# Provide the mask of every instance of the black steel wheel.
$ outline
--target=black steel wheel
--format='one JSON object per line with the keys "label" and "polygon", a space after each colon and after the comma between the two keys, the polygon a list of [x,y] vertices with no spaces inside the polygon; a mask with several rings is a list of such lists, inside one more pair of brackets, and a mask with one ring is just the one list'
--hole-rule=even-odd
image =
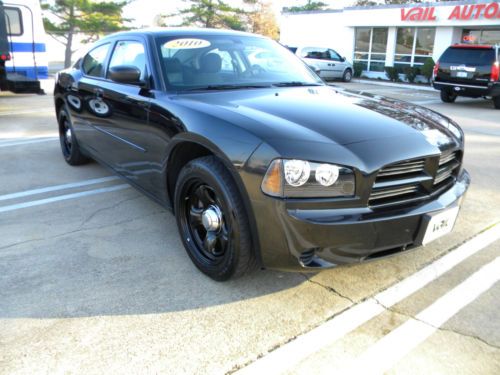
{"label": "black steel wheel", "polygon": [[252,249],[247,215],[237,187],[229,173],[222,163],[212,156],[208,156],[193,160],[184,167],[180,173],[176,184],[174,201],[178,228],[187,252],[194,264],[204,273],[213,279],[219,281],[223,281],[241,276],[255,266],[255,258]]}
{"label": "black steel wheel", "polygon": [[62,153],[66,162],[71,165],[80,165],[85,163],[90,160],[84,155],[82,153],[76,140],[70,118],[67,110],[63,107],[59,112],[58,118],[59,128],[59,136]]}
{"label": "black steel wheel", "polygon": [[441,90],[440,93],[441,100],[446,103],[453,103],[456,99],[457,98],[457,94],[449,91],[450,90]]}

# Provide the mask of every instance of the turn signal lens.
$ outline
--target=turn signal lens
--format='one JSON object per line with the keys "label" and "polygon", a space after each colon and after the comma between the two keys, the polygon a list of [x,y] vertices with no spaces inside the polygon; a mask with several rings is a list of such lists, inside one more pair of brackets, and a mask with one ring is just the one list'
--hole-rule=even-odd
{"label": "turn signal lens", "polygon": [[498,81],[500,77],[500,66],[499,62],[495,62],[492,66],[491,73],[491,81]]}
{"label": "turn signal lens", "polygon": [[269,195],[274,196],[282,196],[283,188],[281,174],[281,160],[277,159],[272,162],[262,182],[261,187],[263,192]]}

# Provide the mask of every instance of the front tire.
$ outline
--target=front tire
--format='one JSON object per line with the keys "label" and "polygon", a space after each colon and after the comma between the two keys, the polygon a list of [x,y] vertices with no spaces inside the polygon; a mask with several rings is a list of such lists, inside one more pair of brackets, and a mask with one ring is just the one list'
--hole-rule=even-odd
{"label": "front tire", "polygon": [[500,109],[500,96],[497,96],[492,98],[493,100],[494,108],[496,109]]}
{"label": "front tire", "polygon": [[346,69],[346,71],[344,72],[342,80],[345,82],[350,82],[352,79],[352,73],[351,69]]}
{"label": "front tire", "polygon": [[75,136],[71,122],[70,117],[64,105],[60,110],[58,116],[59,132],[59,136],[61,148],[62,153],[65,160],[69,165],[75,166],[84,164],[88,162],[89,160],[81,151]]}
{"label": "front tire", "polygon": [[230,174],[223,164],[215,156],[205,156],[191,161],[182,169],[177,180],[174,197],[174,204],[178,228],[185,248],[189,256],[198,269],[216,281],[223,281],[241,276],[255,267],[256,262],[252,247],[248,218],[238,189]]}
{"label": "front tire", "polygon": [[441,90],[440,93],[440,95],[442,102],[447,103],[451,103],[455,102],[456,98],[457,98],[457,94],[451,92],[447,90]]}

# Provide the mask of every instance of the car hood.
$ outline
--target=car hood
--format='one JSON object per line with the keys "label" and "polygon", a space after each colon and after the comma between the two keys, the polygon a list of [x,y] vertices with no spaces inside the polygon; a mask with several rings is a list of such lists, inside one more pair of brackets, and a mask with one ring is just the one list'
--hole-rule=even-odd
{"label": "car hood", "polygon": [[276,88],[237,90],[183,94],[175,97],[184,105],[237,125],[271,144],[275,141],[303,141],[332,143],[342,145],[393,137],[413,136],[428,139],[431,144],[437,146],[441,143],[456,142],[461,133],[447,118],[428,109],[396,100],[329,86],[314,86],[308,87]]}

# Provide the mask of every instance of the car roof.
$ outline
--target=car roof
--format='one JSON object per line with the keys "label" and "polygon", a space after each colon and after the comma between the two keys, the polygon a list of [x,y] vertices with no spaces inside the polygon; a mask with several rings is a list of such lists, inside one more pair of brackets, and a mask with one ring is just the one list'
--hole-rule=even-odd
{"label": "car roof", "polygon": [[449,47],[452,48],[461,48],[480,49],[494,49],[495,47],[494,45],[490,45],[472,44],[455,44]]}
{"label": "car roof", "polygon": [[200,28],[188,27],[165,27],[163,28],[160,27],[156,28],[149,28],[118,32],[107,36],[101,39],[101,40],[118,37],[127,36],[141,36],[148,35],[156,37],[164,37],[180,35],[199,36],[219,36],[217,35],[249,36],[265,38],[266,37],[260,35],[239,31],[223,29]]}

